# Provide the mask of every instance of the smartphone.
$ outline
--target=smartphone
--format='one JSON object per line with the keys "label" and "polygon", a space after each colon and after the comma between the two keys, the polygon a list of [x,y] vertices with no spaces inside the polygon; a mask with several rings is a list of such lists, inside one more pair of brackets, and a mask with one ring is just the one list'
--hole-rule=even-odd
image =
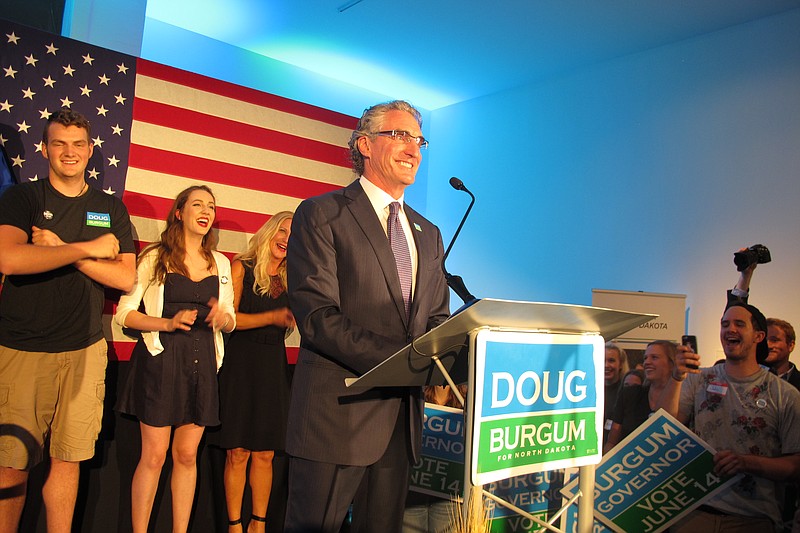
{"label": "smartphone", "polygon": [[[681,344],[690,348],[693,353],[697,353],[697,339],[695,335],[683,335],[681,338]],[[687,368],[693,369],[695,370],[699,368],[697,365],[692,365],[686,364]]]}

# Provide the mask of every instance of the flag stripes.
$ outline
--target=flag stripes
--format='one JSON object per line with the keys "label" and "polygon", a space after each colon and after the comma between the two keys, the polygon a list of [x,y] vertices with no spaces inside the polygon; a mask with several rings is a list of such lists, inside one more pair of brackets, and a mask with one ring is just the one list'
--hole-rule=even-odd
{"label": "flag stripes", "polygon": [[[244,250],[251,235],[276,212],[295,209],[302,199],[341,187],[354,179],[348,164],[347,142],[357,119],[304,104],[138,59],[129,162],[123,199],[130,212],[140,247],[157,240],[165,225],[165,219],[175,196],[188,186],[203,183],[211,187],[217,199],[218,208],[215,229],[219,237],[218,249],[230,257]],[[122,329],[109,323],[109,333],[114,340],[116,356],[124,359],[132,348]],[[295,336],[287,341],[291,354],[295,354],[299,339]]]}
{"label": "flag stripes", "polygon": [[201,157],[196,157],[139,145],[131,145],[130,157],[140,171],[159,170],[163,173],[174,176],[191,177],[196,179],[298,198],[304,198],[321,194],[339,186],[323,181],[314,181],[247,166],[232,164]]}
{"label": "flag stripes", "polygon": [[143,99],[137,97],[134,108],[133,117],[135,122],[154,124],[177,131],[206,136],[220,140],[267,150],[344,167],[349,171],[346,152],[341,147],[242,122]]}

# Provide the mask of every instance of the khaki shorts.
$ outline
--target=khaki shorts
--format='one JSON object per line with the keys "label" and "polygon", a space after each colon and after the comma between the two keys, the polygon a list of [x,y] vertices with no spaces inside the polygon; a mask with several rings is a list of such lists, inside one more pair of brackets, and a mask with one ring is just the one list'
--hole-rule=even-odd
{"label": "khaki shorts", "polygon": [[26,471],[42,461],[45,438],[50,436],[50,456],[64,461],[77,462],[93,457],[101,425],[105,392],[105,373],[107,362],[107,340],[102,340],[84,349],[62,353],[28,352],[0,346],[0,465]]}

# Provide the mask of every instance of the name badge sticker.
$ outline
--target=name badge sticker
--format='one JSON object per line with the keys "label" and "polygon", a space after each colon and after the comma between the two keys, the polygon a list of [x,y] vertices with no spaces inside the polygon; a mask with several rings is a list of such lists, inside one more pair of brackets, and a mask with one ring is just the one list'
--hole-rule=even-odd
{"label": "name badge sticker", "polygon": [[86,212],[86,225],[96,227],[111,228],[111,219],[109,213]]}
{"label": "name badge sticker", "polygon": [[725,383],[710,382],[707,389],[708,392],[719,395],[723,396],[727,395],[728,385]]}

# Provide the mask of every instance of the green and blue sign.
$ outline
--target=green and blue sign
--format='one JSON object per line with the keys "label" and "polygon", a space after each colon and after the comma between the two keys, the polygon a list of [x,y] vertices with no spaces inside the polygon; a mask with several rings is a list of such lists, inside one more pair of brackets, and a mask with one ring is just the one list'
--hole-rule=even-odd
{"label": "green and blue sign", "polygon": [[411,469],[410,489],[419,492],[447,499],[456,498],[460,499],[463,494],[464,462],[464,419],[462,410],[425,403],[425,420],[423,426],[423,439],[420,461]]}
{"label": "green and blue sign", "polygon": [[[661,409],[606,455],[595,471],[594,515],[615,531],[624,532],[658,533],[698,506],[704,501],[736,480],[738,476],[723,479],[713,473],[713,450],[693,433]],[[570,497],[577,489],[577,480],[566,486],[563,492]]]}
{"label": "green and blue sign", "polygon": [[481,330],[475,336],[475,376],[476,390],[471,472],[473,484],[480,485],[529,473],[597,463],[601,457],[602,417],[602,370],[604,362],[604,340],[598,335],[577,335]]}
{"label": "green and blue sign", "polygon": [[[461,410],[426,403],[421,460],[412,469],[410,483],[411,490],[447,499],[460,499],[463,493],[464,461],[463,415]],[[484,489],[544,521],[561,507],[563,498],[560,491],[564,484],[564,474],[560,471],[534,473],[512,478],[500,480],[484,485]],[[537,523],[487,498],[485,502],[491,513],[490,533],[527,533],[541,529]]]}

